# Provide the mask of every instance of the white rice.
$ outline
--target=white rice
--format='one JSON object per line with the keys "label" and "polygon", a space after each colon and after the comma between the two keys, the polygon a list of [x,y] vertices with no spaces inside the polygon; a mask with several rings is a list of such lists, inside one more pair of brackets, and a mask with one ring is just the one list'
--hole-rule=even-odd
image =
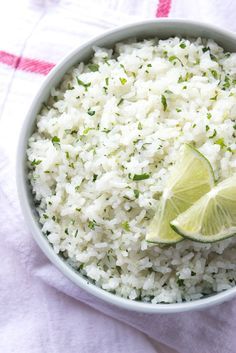
{"label": "white rice", "polygon": [[[78,269],[98,286],[126,298],[150,301],[154,303],[165,302],[169,303],[193,300],[210,293],[224,290],[235,285],[236,275],[236,237],[213,244],[204,244],[186,241],[170,246],[154,246],[145,242],[145,233],[159,201],[160,196],[173,164],[177,161],[181,145],[185,142],[194,144],[210,161],[219,181],[236,172],[236,140],[235,136],[236,104],[236,54],[225,53],[214,41],[198,39],[194,40],[180,39],[176,37],[165,40],[149,40],[117,44],[114,51],[94,47],[93,67],[81,63],[64,77],[60,87],[52,90],[50,99],[37,118],[37,128],[29,141],[28,156],[29,176],[43,231],[57,253],[62,254],[72,266]],[[149,178],[139,181],[132,181],[134,175],[147,174]],[[166,98],[167,107],[165,111],[162,96]]]}

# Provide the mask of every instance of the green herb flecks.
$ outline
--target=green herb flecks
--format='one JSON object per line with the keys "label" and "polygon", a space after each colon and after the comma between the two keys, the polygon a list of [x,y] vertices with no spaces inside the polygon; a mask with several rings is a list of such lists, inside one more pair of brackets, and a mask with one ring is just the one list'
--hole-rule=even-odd
{"label": "green herb flecks", "polygon": [[224,141],[224,138],[220,138],[218,139],[213,143],[220,145],[220,146],[222,150],[225,146],[226,148],[226,145]]}
{"label": "green herb flecks", "polygon": [[127,79],[125,78],[119,78],[120,81],[122,85],[125,85],[127,81]]}
{"label": "green herb flecks", "polygon": [[133,178],[131,178],[135,181],[139,181],[147,179],[151,176],[150,175],[146,173],[142,174],[134,174]]}
{"label": "green herb flecks", "polygon": [[139,197],[140,193],[141,192],[137,189],[134,189],[134,195],[136,199]]}
{"label": "green herb flecks", "polygon": [[84,87],[86,92],[88,90],[88,86],[89,88],[91,86],[91,82],[87,83],[84,82],[77,77],[76,78],[78,85],[80,85]]}
{"label": "green herb flecks", "polygon": [[210,120],[212,116],[211,113],[207,113],[207,119]]}
{"label": "green herb flecks", "polygon": [[165,96],[163,94],[161,97],[161,102],[163,106],[163,110],[166,111],[167,107],[167,101]]}
{"label": "green herb flecks", "polygon": [[204,54],[206,51],[210,51],[210,48],[208,47],[203,47],[202,50]]}
{"label": "green herb flecks", "polygon": [[98,175],[97,174],[93,174],[93,181],[94,183],[97,179]]}
{"label": "green herb flecks", "polygon": [[212,135],[208,137],[211,139],[214,138],[217,134],[217,132],[214,128],[214,131]]}
{"label": "green herb flecks", "polygon": [[96,225],[97,225],[96,221],[94,220],[91,221],[90,219],[88,222],[88,227],[93,230],[94,230]]}
{"label": "green herb flecks", "polygon": [[123,103],[124,99],[122,97],[117,104],[117,107]]}
{"label": "green herb flecks", "polygon": [[168,60],[170,61],[168,62],[172,62],[179,61],[182,66],[183,66],[183,63],[182,62],[177,56],[173,55],[171,56],[170,56]]}
{"label": "green herb flecks", "polygon": [[229,89],[230,87],[230,80],[228,76],[225,76],[225,78],[223,86],[223,90]]}
{"label": "green herb flecks", "polygon": [[87,135],[89,131],[94,130],[94,128],[91,128],[90,127],[86,128],[83,132],[83,135]]}
{"label": "green herb flecks", "polygon": [[218,93],[216,93],[215,96],[211,97],[210,100],[212,101],[216,101],[218,96]]}
{"label": "green herb flecks", "polygon": [[121,224],[121,225],[124,230],[128,232],[130,231],[130,226],[128,222],[129,221],[126,221]]}
{"label": "green herb flecks", "polygon": [[142,130],[143,128],[141,122],[139,122],[138,125],[138,130]]}
{"label": "green herb flecks", "polygon": [[185,49],[186,48],[186,44],[183,42],[181,42],[179,46],[180,48]]}
{"label": "green herb flecks", "polygon": [[105,128],[101,131],[108,134],[111,130],[112,129]]}
{"label": "green herb flecks", "polygon": [[88,64],[88,69],[89,67],[90,71],[95,72],[99,70],[99,65],[98,64],[90,63],[92,64]]}
{"label": "green herb flecks", "polygon": [[210,71],[212,75],[215,79],[218,79],[218,74],[216,70],[210,70]]}
{"label": "green herb flecks", "polygon": [[38,160],[34,159],[31,163],[31,166],[35,166],[39,165],[42,161],[43,160]]}
{"label": "green herb flecks", "polygon": [[92,116],[95,115],[95,111],[93,109],[92,111],[90,107],[87,112],[88,114],[88,115]]}
{"label": "green herb flecks", "polygon": [[189,81],[193,76],[193,74],[189,72],[188,72],[184,75],[186,76],[182,76],[182,74],[178,79],[178,83],[181,83]]}
{"label": "green herb flecks", "polygon": [[60,138],[56,136],[55,135],[52,139],[52,143],[55,144],[60,144]]}

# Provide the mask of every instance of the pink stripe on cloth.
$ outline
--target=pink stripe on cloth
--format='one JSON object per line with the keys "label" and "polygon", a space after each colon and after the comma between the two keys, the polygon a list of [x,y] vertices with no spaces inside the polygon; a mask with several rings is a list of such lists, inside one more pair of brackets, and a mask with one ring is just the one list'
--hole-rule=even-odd
{"label": "pink stripe on cloth", "polygon": [[42,61],[42,60],[26,58],[5,52],[6,51],[0,51],[0,63],[7,65],[20,70],[39,74],[46,75],[50,72],[50,71],[55,65],[55,64],[48,62]]}
{"label": "pink stripe on cloth", "polygon": [[171,0],[159,0],[159,1],[156,12],[156,17],[168,17],[171,7]]}

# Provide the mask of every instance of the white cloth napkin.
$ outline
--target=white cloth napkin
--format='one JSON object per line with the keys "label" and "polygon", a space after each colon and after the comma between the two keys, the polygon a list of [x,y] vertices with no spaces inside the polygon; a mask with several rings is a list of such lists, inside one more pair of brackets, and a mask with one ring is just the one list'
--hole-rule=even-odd
{"label": "white cloth napkin", "polygon": [[34,242],[25,225],[18,203],[15,184],[15,169],[16,147],[19,131],[32,98],[43,80],[43,75],[66,53],[92,36],[113,26],[145,18],[153,18],[157,16],[183,17],[208,21],[236,31],[236,2],[228,0],[198,0],[198,2],[183,0],[161,0],[157,1],[133,0],[72,1],[66,0],[37,1],[29,0],[9,0],[1,4],[0,21],[0,175],[0,236],[1,240],[0,255],[1,260],[0,273],[0,352],[9,353],[20,352],[24,353],[61,352],[69,353],[120,352],[135,352],[160,353],[176,351],[180,353],[234,353],[236,349],[236,300],[203,311],[168,315],[150,315],[128,312],[109,305],[93,297],[70,282],[48,261]]}

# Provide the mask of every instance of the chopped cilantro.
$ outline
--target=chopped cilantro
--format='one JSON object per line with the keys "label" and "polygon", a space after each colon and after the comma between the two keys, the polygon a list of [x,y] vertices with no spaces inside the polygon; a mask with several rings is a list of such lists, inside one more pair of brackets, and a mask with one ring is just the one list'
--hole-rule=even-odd
{"label": "chopped cilantro", "polygon": [[192,128],[195,128],[196,127],[196,123],[195,122],[192,126]]}
{"label": "chopped cilantro", "polygon": [[78,212],[82,211],[81,210],[81,208],[76,208],[75,210]]}
{"label": "chopped cilantro", "polygon": [[125,78],[119,78],[120,81],[122,85],[125,85],[127,81],[127,79]]}
{"label": "chopped cilantro", "polygon": [[147,64],[147,67],[152,67],[152,64],[148,63],[150,64]]}
{"label": "chopped cilantro", "polygon": [[128,222],[129,221],[126,221],[121,224],[121,225],[124,230],[128,232],[130,231],[130,226]]}
{"label": "chopped cilantro", "polygon": [[140,121],[138,124],[138,130],[142,130],[143,126],[142,128],[142,125]]}
{"label": "chopped cilantro", "polygon": [[179,285],[180,287],[184,285],[184,280],[179,278],[177,280],[178,287]]}
{"label": "chopped cilantro", "polygon": [[70,158],[69,152],[67,151],[65,152],[66,156],[66,159],[69,160]]}
{"label": "chopped cilantro", "polygon": [[122,97],[117,104],[118,107],[120,105],[120,103],[121,105],[124,100]]}
{"label": "chopped cilantro", "polygon": [[93,174],[93,181],[94,183],[97,179],[98,175],[97,174]]}
{"label": "chopped cilantro", "polygon": [[55,135],[52,139],[53,144],[59,144],[60,142],[60,138],[56,136]]}
{"label": "chopped cilantro", "polygon": [[207,119],[210,120],[212,116],[211,113],[207,113]]}
{"label": "chopped cilantro", "polygon": [[42,161],[43,160],[38,160],[34,159],[31,163],[32,167],[33,166],[39,165]]}
{"label": "chopped cilantro", "polygon": [[66,232],[64,233],[68,235],[69,233],[68,232],[68,228],[66,228],[64,232]]}
{"label": "chopped cilantro", "polygon": [[214,131],[212,135],[208,137],[210,138],[214,138],[217,134],[217,132],[214,128]]}
{"label": "chopped cilantro", "polygon": [[226,146],[224,142],[224,138],[220,138],[218,139],[213,143],[220,145],[220,146],[223,150],[224,146],[225,148]]}
{"label": "chopped cilantro", "polygon": [[177,56],[173,55],[171,56],[170,56],[168,60],[171,62],[176,61],[176,60],[180,62],[183,67],[183,63],[182,62]]}
{"label": "chopped cilantro", "polygon": [[165,96],[163,94],[161,97],[161,102],[163,106],[163,110],[166,111],[167,107],[167,101]]}
{"label": "chopped cilantro", "polygon": [[230,80],[228,76],[226,76],[225,79],[223,86],[223,90],[228,89],[226,88],[230,88]]}
{"label": "chopped cilantro", "polygon": [[136,199],[139,197],[140,191],[136,189],[134,189],[134,195]]}
{"label": "chopped cilantro", "polygon": [[95,72],[99,70],[99,65],[98,64],[90,63],[92,64],[88,64],[88,69],[89,67],[90,71]]}
{"label": "chopped cilantro", "polygon": [[89,108],[87,112],[90,116],[91,116],[95,115],[95,111],[94,111]]}
{"label": "chopped cilantro", "polygon": [[96,225],[96,221],[94,219],[93,221],[89,220],[88,225],[89,228],[93,230],[94,230]]}
{"label": "chopped cilantro", "polygon": [[181,109],[177,108],[176,109],[176,110],[178,113],[182,111]]}
{"label": "chopped cilantro", "polygon": [[216,93],[215,96],[211,97],[210,100],[215,101],[217,100],[218,93]]}
{"label": "chopped cilantro", "polygon": [[67,90],[73,90],[75,88],[71,86],[70,81],[67,85]]}
{"label": "chopped cilantro", "polygon": [[88,128],[90,127],[86,128],[83,132],[83,135],[87,135],[90,130],[94,130],[94,128]]}
{"label": "chopped cilantro", "polygon": [[187,89],[187,86],[186,85],[182,87],[183,90]]}
{"label": "chopped cilantro", "polygon": [[84,82],[77,77],[76,76],[77,83],[85,88],[85,92],[86,91],[89,89],[87,88],[91,86],[91,82],[87,83]]}
{"label": "chopped cilantro", "polygon": [[210,54],[210,56],[211,60],[217,62],[217,58],[212,54]]}
{"label": "chopped cilantro", "polygon": [[107,133],[108,133],[112,130],[110,129],[104,128],[102,131],[102,132]]}
{"label": "chopped cilantro", "polygon": [[203,47],[203,49],[202,50],[204,54],[206,51],[210,51],[210,48],[208,47]]}
{"label": "chopped cilantro", "polygon": [[212,75],[215,79],[218,79],[218,74],[216,70],[210,70],[210,71]]}
{"label": "chopped cilantro", "polygon": [[109,82],[109,77],[106,77],[105,80],[106,85],[108,86]]}
{"label": "chopped cilantro", "polygon": [[147,179],[151,176],[149,174],[145,173],[143,174],[134,174],[133,179],[134,181],[138,181]]}
{"label": "chopped cilantro", "polygon": [[209,131],[210,128],[207,124],[206,127],[206,131]]}
{"label": "chopped cilantro", "polygon": [[179,48],[185,49],[186,48],[186,44],[183,42],[182,43],[181,42],[179,46],[181,47]]}
{"label": "chopped cilantro", "polygon": [[79,229],[78,231],[78,228],[75,232],[74,238],[75,237],[77,237]]}
{"label": "chopped cilantro", "polygon": [[80,187],[80,185],[76,185],[78,186],[75,186],[75,190],[78,191],[79,191]]}
{"label": "chopped cilantro", "polygon": [[109,67],[110,65],[109,61],[108,63],[109,58],[107,57],[104,57],[103,59],[105,64],[106,63]]}
{"label": "chopped cilantro", "polygon": [[181,75],[178,80],[178,83],[182,83],[190,80],[193,76],[193,74],[189,72],[188,71],[184,77]]}
{"label": "chopped cilantro", "polygon": [[173,92],[172,91],[167,89],[167,90],[164,91],[164,93],[169,94],[173,94]]}
{"label": "chopped cilantro", "polygon": [[44,213],[43,215],[44,219],[48,219],[49,218],[47,214]]}

